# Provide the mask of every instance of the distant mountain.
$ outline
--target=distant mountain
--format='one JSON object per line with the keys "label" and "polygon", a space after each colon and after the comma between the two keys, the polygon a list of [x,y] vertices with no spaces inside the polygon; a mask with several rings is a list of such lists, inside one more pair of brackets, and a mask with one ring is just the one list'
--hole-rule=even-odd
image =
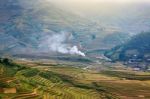
{"label": "distant mountain", "polygon": [[[61,31],[69,31],[70,27],[70,24],[72,24],[79,18],[75,18],[77,17],[72,15],[71,14],[61,10],[50,3],[44,3],[40,0],[28,0],[24,1],[20,0],[2,0],[0,6],[1,7],[0,10],[0,28],[0,43],[1,41],[0,51],[6,53],[4,52],[11,53],[26,53],[27,50],[30,53],[38,51],[38,47],[39,45],[46,37]],[[47,46],[47,44],[45,41],[45,46]]]}
{"label": "distant mountain", "polygon": [[127,61],[131,59],[140,59],[142,61],[149,61],[150,57],[150,32],[145,32],[141,33],[137,35],[136,35],[128,42],[122,45],[116,47],[109,51],[105,53],[105,55],[115,61],[118,60],[123,61]]}
{"label": "distant mountain", "polygon": [[[55,54],[48,51],[47,46],[51,44],[51,42],[47,42],[48,39],[54,34],[58,34],[63,31],[67,32],[69,36],[67,38],[71,37],[71,40],[68,40],[62,43],[66,43],[70,45],[76,45],[83,51],[89,51],[103,49],[109,49],[124,42],[125,42],[131,37],[130,32],[122,29],[122,25],[114,25],[116,23],[118,23],[118,21],[109,24],[105,21],[107,20],[101,21],[99,20],[104,19],[100,17],[98,18],[93,17],[93,19],[91,18],[81,16],[78,14],[62,8],[53,3],[46,0],[1,0],[0,3],[0,53],[15,54],[27,54],[41,53],[45,52],[43,53]],[[145,14],[142,13],[141,17],[142,16],[143,16],[147,14],[145,10]],[[39,47],[42,43],[42,47],[40,49]],[[148,18],[143,19],[148,21]],[[123,24],[123,22],[121,19],[121,24]],[[125,23],[124,25],[130,25]]]}
{"label": "distant mountain", "polygon": [[129,40],[131,39],[129,38],[133,37],[131,35],[127,35],[126,33],[117,32],[115,33],[106,35],[102,40],[103,43],[110,46],[112,48],[116,46],[116,45],[120,45],[125,43]]}

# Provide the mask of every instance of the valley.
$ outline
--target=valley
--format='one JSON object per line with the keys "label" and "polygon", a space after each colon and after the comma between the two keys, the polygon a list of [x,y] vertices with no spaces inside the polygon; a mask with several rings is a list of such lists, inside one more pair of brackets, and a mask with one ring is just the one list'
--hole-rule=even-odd
{"label": "valley", "polygon": [[0,99],[150,99],[150,20],[150,2],[147,0],[0,0]]}
{"label": "valley", "polygon": [[[108,68],[98,69],[105,66],[100,65],[96,65],[94,64],[92,68],[85,68],[89,65],[93,65],[91,64],[85,64],[81,66],[79,64],[68,62],[64,62],[53,60],[20,60],[16,59],[11,63],[7,64],[2,62],[0,66],[0,71],[1,69],[0,76],[1,76],[0,81],[1,81],[0,88],[2,92],[0,92],[0,97],[3,99],[149,99],[150,97],[149,93],[150,89],[150,73],[148,72],[136,71],[130,70],[124,67],[120,66],[116,64],[111,67]],[[12,88],[14,88],[14,92],[12,91],[11,93]],[[9,93],[4,93],[4,92],[8,92]],[[143,79],[143,77],[145,78],[147,79]],[[129,78],[132,77],[132,79]],[[119,66],[117,67],[114,66]]]}

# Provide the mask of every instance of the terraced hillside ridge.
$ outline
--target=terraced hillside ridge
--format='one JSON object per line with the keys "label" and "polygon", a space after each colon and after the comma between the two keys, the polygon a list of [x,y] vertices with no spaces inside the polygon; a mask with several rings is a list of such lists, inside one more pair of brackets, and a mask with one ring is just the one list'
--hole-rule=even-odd
{"label": "terraced hillside ridge", "polygon": [[[53,72],[49,70],[40,68],[32,67],[31,69],[30,65],[25,66],[23,65],[18,65],[14,63],[7,59],[2,59],[1,66],[0,71],[1,69],[1,82],[0,87],[2,90],[6,88],[15,88],[16,92],[12,93],[11,92],[9,93],[0,92],[0,97],[3,99],[7,98],[16,99],[63,99],[96,99],[111,98],[109,97],[116,99],[118,98],[111,93],[103,91],[98,89],[93,85],[81,83],[77,81],[72,77],[64,74],[60,74],[56,72]],[[4,64],[4,60],[7,60],[6,64],[5,62]],[[68,69],[70,68],[69,66]],[[74,69],[76,68],[71,68]]]}
{"label": "terraced hillside ridge", "polygon": [[[1,80],[0,87],[0,97],[3,99],[38,99],[131,99],[141,99],[141,97],[146,98],[146,99],[150,98],[149,92],[150,90],[150,73],[146,72],[136,72],[129,70],[117,70],[107,71],[109,70],[100,71],[92,69],[85,69],[85,67],[75,66],[75,64],[70,63],[67,65],[55,62],[56,61],[50,61],[45,63],[40,61],[33,61],[15,60],[15,63],[7,59],[1,59],[0,68],[1,74],[0,82]],[[11,90],[13,89],[14,90],[10,92],[10,88]],[[8,89],[4,91],[3,92],[4,89]],[[6,91],[9,93],[4,93]]]}
{"label": "terraced hillside ridge", "polygon": [[[82,99],[81,97],[85,98],[94,99],[94,98],[99,99],[119,99],[117,98],[126,99],[137,99],[146,98],[148,99],[150,97],[149,93],[150,89],[149,84],[150,86],[150,73],[148,72],[139,72],[133,71],[122,66],[118,64],[114,64],[115,68],[113,67],[112,67],[107,70],[98,70],[100,66],[99,64],[96,68],[98,69],[87,68],[74,65],[70,63],[66,65],[63,63],[58,63],[54,61],[48,62],[37,62],[39,61],[33,62],[27,62],[22,61],[22,62],[18,61],[18,63],[23,65],[32,66],[34,73],[35,71],[35,69],[41,70],[40,74],[36,73],[35,72],[33,76],[32,74],[31,80],[36,81],[40,81],[40,83],[38,84],[50,85],[51,82],[52,86],[46,87],[51,89],[47,89],[47,90],[54,94],[59,93],[59,97],[68,94],[66,98],[69,97],[78,99]],[[50,93],[46,91],[46,95],[43,97],[47,98],[51,97]],[[30,75],[26,75],[26,73],[27,72],[22,71],[24,72],[17,74],[20,75],[25,75],[28,77]],[[45,92],[41,91],[39,92],[41,93],[45,93]],[[74,94],[74,98],[72,96],[71,94]],[[115,66],[119,65],[118,66],[118,67]],[[26,80],[26,78],[23,79]],[[53,78],[50,77],[55,77]]]}

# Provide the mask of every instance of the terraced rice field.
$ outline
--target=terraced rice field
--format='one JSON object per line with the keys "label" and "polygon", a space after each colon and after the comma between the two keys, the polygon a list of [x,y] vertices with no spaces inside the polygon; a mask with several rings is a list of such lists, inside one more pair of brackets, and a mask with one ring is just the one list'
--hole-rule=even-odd
{"label": "terraced rice field", "polygon": [[[21,65],[13,65],[12,67],[3,65],[2,63],[0,66],[0,81],[3,83],[0,83],[0,88],[16,88],[16,93],[10,94],[5,94],[2,92],[0,92],[0,98],[5,99],[150,99],[150,86],[149,73],[143,73],[145,72],[139,73],[134,73],[126,71],[115,71],[117,72],[113,71],[107,72],[109,71],[104,71],[100,72],[88,69],[84,69],[81,67],[63,65],[55,63],[52,64],[50,63],[46,65],[40,64],[36,62],[31,62],[30,60],[29,64],[26,60],[26,62],[18,63],[16,63]],[[131,74],[132,78],[133,79],[128,79],[128,78]],[[146,79],[142,80],[145,76],[146,74]],[[138,79],[134,78],[138,76]]]}
{"label": "terraced rice field", "polygon": [[100,99],[106,96],[102,94],[101,94],[98,92],[92,89],[85,89],[77,87],[72,86],[71,84],[67,84],[63,82],[55,83],[54,83],[51,81],[42,77],[39,75],[38,74],[32,77],[28,77],[28,78],[22,75],[22,71],[21,71],[16,74],[17,78],[25,82],[30,84],[34,83],[36,87],[37,88],[36,93],[42,95],[43,98],[46,99],[63,99],[61,98],[66,99]]}

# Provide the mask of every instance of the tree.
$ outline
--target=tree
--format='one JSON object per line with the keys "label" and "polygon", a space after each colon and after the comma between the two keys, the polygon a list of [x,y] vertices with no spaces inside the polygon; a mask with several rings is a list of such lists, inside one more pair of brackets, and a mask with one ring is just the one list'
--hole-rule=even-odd
{"label": "tree", "polygon": [[4,58],[3,61],[3,63],[8,65],[9,63],[10,65],[10,60],[8,58]]}

